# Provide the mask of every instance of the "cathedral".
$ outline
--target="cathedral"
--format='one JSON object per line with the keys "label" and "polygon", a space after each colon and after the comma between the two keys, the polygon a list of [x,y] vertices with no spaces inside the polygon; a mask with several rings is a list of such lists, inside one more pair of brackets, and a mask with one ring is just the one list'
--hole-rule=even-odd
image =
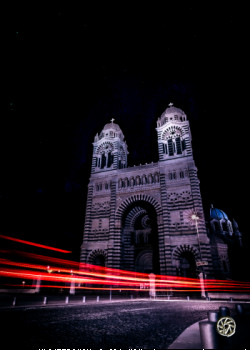
{"label": "cathedral", "polygon": [[84,232],[80,261],[92,264],[131,271],[189,277],[197,277],[197,272],[202,271],[210,278],[230,278],[230,264],[228,254],[228,244],[235,240],[241,246],[241,236],[236,222],[231,223],[224,211],[211,207],[208,224],[205,219],[198,178],[192,150],[190,126],[186,114],[171,103],[157,121],[156,127],[159,157],[159,161],[143,165],[127,167],[128,148],[122,130],[112,119],[94,139],[91,175],[88,187]]}

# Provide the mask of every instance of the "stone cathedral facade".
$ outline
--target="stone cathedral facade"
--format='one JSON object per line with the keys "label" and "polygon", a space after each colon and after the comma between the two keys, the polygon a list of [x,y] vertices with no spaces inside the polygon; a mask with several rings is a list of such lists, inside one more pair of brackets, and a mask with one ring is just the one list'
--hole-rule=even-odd
{"label": "stone cathedral facade", "polygon": [[[180,109],[170,105],[157,121],[157,137],[159,157],[159,162],[131,167],[127,167],[128,148],[123,133],[118,124],[112,119],[94,139],[92,165],[87,200],[84,233],[80,261],[92,264],[133,271],[192,277],[197,277],[197,261],[205,261],[204,271],[209,276],[223,276],[223,264],[219,262],[219,248],[223,250],[225,263],[228,264],[227,247],[222,241],[213,243],[212,249],[206,226],[197,173],[192,151],[190,126],[186,114]],[[195,222],[194,213],[199,219]]]}

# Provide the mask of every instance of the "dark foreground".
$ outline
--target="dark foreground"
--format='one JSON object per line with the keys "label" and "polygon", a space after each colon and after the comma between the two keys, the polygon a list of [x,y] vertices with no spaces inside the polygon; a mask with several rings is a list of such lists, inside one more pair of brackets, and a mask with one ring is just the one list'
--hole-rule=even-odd
{"label": "dark foreground", "polygon": [[234,303],[199,301],[165,301],[143,300],[126,300],[126,301],[87,303],[75,305],[71,304],[55,306],[55,305],[18,307],[1,308],[1,342],[5,349],[96,349],[165,349],[190,325],[207,317],[207,312],[211,310],[218,310],[219,306],[228,306],[231,310],[231,316],[235,317]]}

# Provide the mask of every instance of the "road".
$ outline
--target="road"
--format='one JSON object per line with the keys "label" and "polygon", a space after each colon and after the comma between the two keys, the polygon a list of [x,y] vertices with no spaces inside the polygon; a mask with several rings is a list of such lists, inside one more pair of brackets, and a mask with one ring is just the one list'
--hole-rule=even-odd
{"label": "road", "polygon": [[234,303],[201,301],[181,301],[125,300],[112,302],[97,302],[69,304],[39,306],[29,305],[25,307],[17,307],[1,308],[1,342],[7,341],[7,349],[47,349],[115,349],[165,349],[190,325],[207,317],[207,312],[211,310],[218,310],[219,306],[228,306],[231,310],[231,314],[234,315]]}

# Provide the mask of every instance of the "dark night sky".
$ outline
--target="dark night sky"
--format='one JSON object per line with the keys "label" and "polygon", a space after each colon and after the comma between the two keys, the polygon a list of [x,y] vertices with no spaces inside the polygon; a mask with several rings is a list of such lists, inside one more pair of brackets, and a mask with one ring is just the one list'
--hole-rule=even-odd
{"label": "dark night sky", "polygon": [[90,173],[93,138],[113,116],[123,131],[129,148],[129,165],[158,161],[156,130],[156,120],[171,102],[186,112],[190,123],[193,140],[194,156],[198,170],[204,206],[207,212],[211,203],[238,221],[239,227],[249,242],[248,233],[246,192],[248,187],[247,153],[248,89],[249,62],[247,24],[244,14],[246,10],[232,5],[218,9],[203,6],[199,8],[186,5],[162,8],[143,5],[140,9],[126,7],[125,1],[116,8],[91,8],[81,7],[40,9],[19,17],[19,21],[13,21],[6,33],[6,42],[4,71],[6,79],[0,126],[1,156],[0,189],[1,233],[73,250],[75,259],[77,259],[82,238],[87,186]]}

